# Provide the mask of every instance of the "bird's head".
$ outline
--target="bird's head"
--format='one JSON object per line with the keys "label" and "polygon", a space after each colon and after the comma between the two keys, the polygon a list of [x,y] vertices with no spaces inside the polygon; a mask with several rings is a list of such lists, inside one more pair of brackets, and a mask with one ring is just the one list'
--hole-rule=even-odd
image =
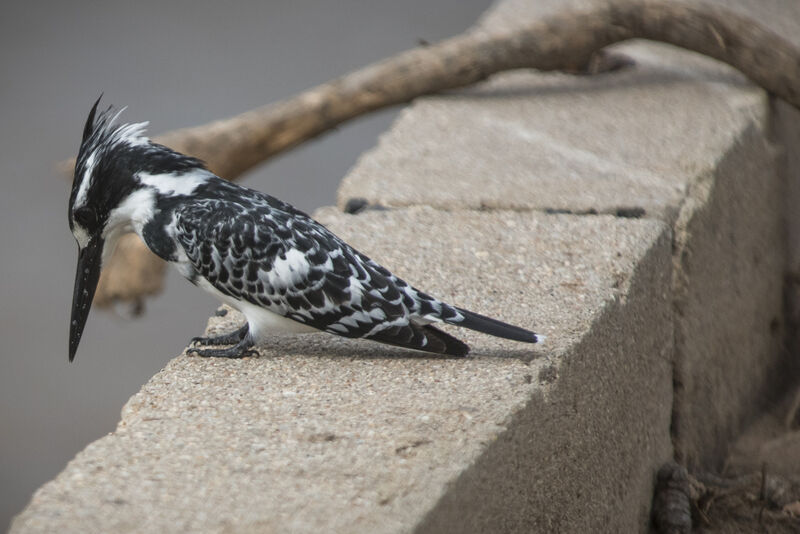
{"label": "bird's head", "polygon": [[69,226],[77,242],[79,250],[70,325],[69,360],[73,360],[79,344],[97,286],[102,266],[114,250],[120,236],[131,231],[141,232],[143,226],[154,217],[160,200],[189,194],[210,176],[202,161],[179,153],[149,140],[144,133],[147,123],[115,124],[119,113],[110,107],[98,113],[99,98],[94,104],[85,123],[80,149],[76,161],[73,183],[69,203]]}
{"label": "bird's head", "polygon": [[114,213],[134,191],[140,188],[135,178],[150,142],[144,135],[144,129],[148,123],[115,125],[114,121],[118,115],[110,108],[97,114],[98,98],[91,110],[84,127],[82,140],[76,161],[73,183],[69,203],[69,224],[81,251],[93,243],[99,243],[106,238],[110,229],[122,222],[113,217]]}
{"label": "bird's head", "polygon": [[94,104],[85,123],[82,139],[76,162],[68,212],[69,226],[78,244],[79,251],[70,326],[69,360],[73,360],[87,319],[98,282],[102,265],[112,252],[119,236],[129,230],[130,218],[125,208],[140,187],[134,177],[138,170],[138,162],[150,143],[143,133],[147,123],[115,125],[115,120],[118,114],[110,108],[98,113],[99,98]]}
{"label": "bird's head", "polygon": [[121,234],[140,229],[155,214],[157,198],[177,194],[193,180],[186,173],[206,172],[201,161],[183,155],[150,141],[144,133],[147,123],[115,124],[119,113],[111,108],[98,112],[99,98],[92,108],[84,126],[82,140],[76,162],[68,212],[69,226],[77,242],[79,250],[70,325],[69,360],[73,361],[89,313],[98,282],[102,265],[111,255]]}

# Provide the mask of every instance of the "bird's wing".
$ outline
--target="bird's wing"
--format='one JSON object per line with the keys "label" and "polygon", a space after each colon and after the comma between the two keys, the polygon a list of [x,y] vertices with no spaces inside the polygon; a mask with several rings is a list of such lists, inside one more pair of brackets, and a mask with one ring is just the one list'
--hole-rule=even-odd
{"label": "bird's wing", "polygon": [[203,199],[189,202],[177,210],[176,237],[197,273],[222,293],[263,307],[278,314],[321,330],[348,337],[364,337],[411,348],[451,353],[454,349],[452,343],[433,342],[440,337],[423,323],[442,320],[459,313],[453,308],[413,288],[373,261],[353,249],[323,226],[301,212],[285,210],[286,205],[265,195],[259,201],[249,200]]}

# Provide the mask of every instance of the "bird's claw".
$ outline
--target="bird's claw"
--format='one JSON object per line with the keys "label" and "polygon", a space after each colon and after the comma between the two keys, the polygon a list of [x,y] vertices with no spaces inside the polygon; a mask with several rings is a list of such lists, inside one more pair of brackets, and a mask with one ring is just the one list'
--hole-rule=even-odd
{"label": "bird's claw", "polygon": [[189,346],[204,346],[212,344],[209,342],[211,338],[207,337],[199,336],[197,336],[190,339]]}
{"label": "bird's claw", "polygon": [[234,359],[238,359],[246,357],[256,357],[259,355],[258,351],[250,348],[242,350],[238,346],[235,346],[224,349],[201,349],[190,347],[187,351],[187,353],[193,353],[201,357],[221,357]]}
{"label": "bird's claw", "polygon": [[[225,348],[203,349],[191,346],[187,349],[187,353],[194,353],[202,357],[212,357],[239,358],[250,356],[258,356],[258,352],[252,348],[254,343],[246,333],[246,326],[227,336],[237,336],[243,332],[246,334],[241,337],[237,337],[235,341],[235,345]],[[211,338],[216,345],[220,340],[221,336],[217,338]]]}
{"label": "bird's claw", "polygon": [[246,322],[245,325],[235,331],[216,336],[199,336],[191,338],[189,345],[204,346],[208,346],[231,345],[240,343],[245,337],[249,330],[249,326]]}

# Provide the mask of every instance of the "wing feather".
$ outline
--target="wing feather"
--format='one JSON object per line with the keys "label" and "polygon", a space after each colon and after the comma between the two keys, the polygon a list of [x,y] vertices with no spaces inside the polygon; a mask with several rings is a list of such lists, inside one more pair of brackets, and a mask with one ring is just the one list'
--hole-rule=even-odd
{"label": "wing feather", "polygon": [[[437,312],[435,298],[417,299],[418,292],[368,258],[353,249],[319,223],[297,211],[290,212],[271,204],[272,197],[265,196],[248,202],[215,198],[190,201],[177,209],[176,238],[195,270],[214,287],[226,295],[255,304],[318,329],[349,337],[369,337],[389,343],[390,332],[379,333],[390,328],[401,330],[409,326],[413,317]],[[420,338],[416,328],[405,347],[426,350],[415,339]]]}

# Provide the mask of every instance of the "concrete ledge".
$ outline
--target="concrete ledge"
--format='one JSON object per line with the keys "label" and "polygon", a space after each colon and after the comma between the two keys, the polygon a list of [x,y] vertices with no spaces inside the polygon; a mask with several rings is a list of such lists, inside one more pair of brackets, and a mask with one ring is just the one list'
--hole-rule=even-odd
{"label": "concrete ledge", "polygon": [[364,154],[340,186],[338,204],[343,209],[351,198],[363,198],[371,205],[390,207],[428,205],[443,209],[529,209],[620,214],[674,219],[692,182],[705,173],[712,172],[720,158],[749,126],[765,124],[768,110],[766,95],[745,81],[740,74],[717,62],[664,45],[637,43],[615,47],[635,60],[638,67],[613,74],[585,77],[554,73],[516,72],[500,75],[474,88],[442,97],[418,99],[404,111],[392,129],[382,136],[377,148]]}
{"label": "concrete ledge", "polygon": [[[474,345],[474,356],[465,360],[429,358],[366,342],[355,342],[324,335],[278,337],[262,350],[261,358],[232,361],[180,356],[153,378],[126,406],[117,432],[88,446],[58,478],[37,492],[30,507],[14,522],[14,532],[158,531],[399,532],[414,530],[465,532],[465,506],[491,531],[517,531],[526,526],[558,525],[578,531],[600,516],[621,532],[644,526],[655,466],[670,456],[671,339],[669,291],[670,235],[662,222],[505,212],[481,213],[411,209],[352,217],[328,210],[318,214],[337,233],[409,279],[458,304],[543,330],[554,342],[541,350],[468,332],[464,337]],[[211,328],[230,328],[238,318],[232,313]],[[636,509],[635,515],[613,517],[612,509]]]}
{"label": "concrete ledge", "polygon": [[771,109],[766,95],[729,68],[711,60],[664,45],[633,42],[616,48],[636,60],[637,67],[626,72],[590,77],[524,72],[503,75],[471,90],[444,97],[421,99],[411,105],[373,151],[365,153],[339,189],[339,205],[343,207],[353,198],[362,198],[368,206],[430,205],[442,209],[494,209],[537,210],[584,214],[605,213],[662,220],[674,228],[675,381],[677,394],[673,425],[677,457],[691,467],[720,468],[729,442],[763,406],[776,375],[786,369],[783,281],[787,262],[785,219],[786,177],[779,169],[779,151],[770,138]]}

